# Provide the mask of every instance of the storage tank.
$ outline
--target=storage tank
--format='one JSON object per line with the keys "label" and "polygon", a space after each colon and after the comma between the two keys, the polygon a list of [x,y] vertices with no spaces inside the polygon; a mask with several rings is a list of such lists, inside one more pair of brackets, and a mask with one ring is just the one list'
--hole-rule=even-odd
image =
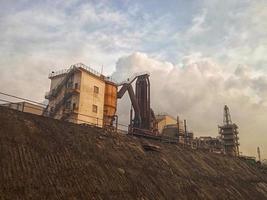
{"label": "storage tank", "polygon": [[116,112],[117,106],[117,86],[115,83],[108,81],[105,82],[105,87],[104,112],[104,126],[108,126],[112,125],[114,117]]}

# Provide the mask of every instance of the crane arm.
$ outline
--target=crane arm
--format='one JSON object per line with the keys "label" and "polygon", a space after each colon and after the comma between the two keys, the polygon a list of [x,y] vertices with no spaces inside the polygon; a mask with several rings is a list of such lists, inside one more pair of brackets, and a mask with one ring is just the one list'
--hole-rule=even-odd
{"label": "crane arm", "polygon": [[117,97],[118,99],[122,98],[122,97],[125,93],[127,90],[129,85],[127,84],[123,84],[123,85],[119,91],[118,93],[117,91]]}

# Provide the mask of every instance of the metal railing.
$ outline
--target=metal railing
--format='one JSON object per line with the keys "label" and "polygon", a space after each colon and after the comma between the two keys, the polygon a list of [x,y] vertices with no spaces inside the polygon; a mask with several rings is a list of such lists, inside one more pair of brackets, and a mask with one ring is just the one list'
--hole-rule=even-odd
{"label": "metal railing", "polygon": [[119,83],[116,84],[119,86],[120,86],[124,84],[128,84],[132,82],[139,76],[146,75],[146,74],[149,75],[149,72],[147,71],[143,71],[145,72],[141,72],[135,73],[130,77],[124,81],[123,81]]}
{"label": "metal railing", "polygon": [[115,80],[111,77],[106,77],[99,72],[81,63],[76,63],[78,64],[71,65],[70,68],[54,72],[50,73],[48,77],[51,78],[56,76],[65,74],[66,76],[50,91],[45,93],[45,98],[48,99],[57,93],[58,89],[59,91],[67,80],[68,82],[69,77],[66,75],[68,74],[74,70],[80,68],[84,69],[88,72],[95,75],[96,76],[100,78],[101,78],[106,81],[110,81],[116,84],[117,84]]}
{"label": "metal railing", "polygon": [[50,73],[49,74],[48,78],[50,78],[60,75],[67,74],[71,69],[76,68],[80,68],[84,69],[89,72],[99,77],[103,76],[103,79],[107,81],[111,81],[115,83],[117,82],[113,79],[113,78],[109,76],[110,77],[107,77],[101,74],[101,73],[94,69],[82,63],[76,63],[78,64],[71,65],[70,68],[57,71],[54,72],[54,71]]}

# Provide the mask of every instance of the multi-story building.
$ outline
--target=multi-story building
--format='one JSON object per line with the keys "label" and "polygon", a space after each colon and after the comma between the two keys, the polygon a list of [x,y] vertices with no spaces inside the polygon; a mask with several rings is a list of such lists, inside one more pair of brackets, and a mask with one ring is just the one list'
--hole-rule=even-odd
{"label": "multi-story building", "polygon": [[62,119],[70,122],[79,123],[84,123],[96,125],[100,127],[111,125],[115,115],[117,103],[117,85],[108,78],[83,64],[79,63],[71,66],[68,70],[50,73],[49,77],[51,81],[50,91],[46,94],[45,98],[49,100],[49,103],[44,114],[57,119]]}

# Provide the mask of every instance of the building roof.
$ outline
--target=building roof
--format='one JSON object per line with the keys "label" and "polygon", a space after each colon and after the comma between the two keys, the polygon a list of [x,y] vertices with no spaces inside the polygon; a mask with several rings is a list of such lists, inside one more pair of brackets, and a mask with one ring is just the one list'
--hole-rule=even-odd
{"label": "building roof", "polygon": [[92,68],[83,64],[84,63],[76,63],[78,64],[71,65],[71,67],[70,68],[57,71],[49,73],[49,76],[48,76],[50,79],[53,78],[67,74],[69,72],[74,68],[77,70],[81,70],[102,80],[114,83],[115,82],[111,77],[107,77],[103,75],[103,74]]}
{"label": "building roof", "polygon": [[166,117],[168,117],[176,121],[177,120],[173,117],[167,114],[159,114],[155,116],[158,123],[159,122],[163,120],[165,120]]}

